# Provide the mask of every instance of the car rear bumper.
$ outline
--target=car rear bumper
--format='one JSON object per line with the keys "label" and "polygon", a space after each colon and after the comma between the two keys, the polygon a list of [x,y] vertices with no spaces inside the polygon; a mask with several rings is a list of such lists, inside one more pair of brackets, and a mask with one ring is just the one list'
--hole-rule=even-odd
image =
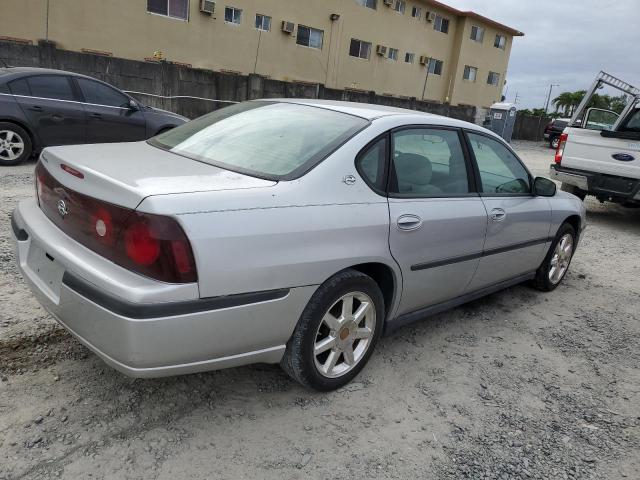
{"label": "car rear bumper", "polygon": [[550,168],[550,177],[555,180],[571,185],[575,186],[588,193],[602,199],[609,199],[620,201],[640,201],[640,180],[594,172],[589,172],[563,167],[560,165],[552,164]]}
{"label": "car rear bumper", "polygon": [[48,220],[33,201],[20,202],[12,217],[12,226],[18,267],[38,300],[58,322],[112,367],[130,376],[139,377],[156,377],[205,371],[254,363],[278,363],[299,317],[316,287],[312,286],[207,298],[176,299],[176,294],[169,289],[171,300],[161,301],[163,290],[167,290],[167,284],[146,279],[140,280],[144,288],[131,288],[131,295],[118,295],[119,286],[89,280],[85,265],[78,263],[80,258],[87,254],[92,268],[100,268],[101,262],[110,263],[78,244],[72,247],[80,253],[74,256],[70,251],[72,241]]}

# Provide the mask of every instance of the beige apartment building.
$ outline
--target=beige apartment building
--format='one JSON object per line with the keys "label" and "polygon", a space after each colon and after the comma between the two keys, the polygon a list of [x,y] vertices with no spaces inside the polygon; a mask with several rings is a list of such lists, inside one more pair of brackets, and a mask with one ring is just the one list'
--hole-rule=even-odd
{"label": "beige apartment building", "polygon": [[421,0],[56,0],[2,0],[2,14],[0,18],[0,37],[36,42],[45,39],[55,42],[58,48],[79,51],[96,51],[122,58],[142,60],[160,51],[164,59],[206,69],[263,75],[273,79],[324,84],[331,88],[373,91],[379,94],[421,98],[456,105],[469,105],[486,108],[501,98],[513,39],[523,33],[473,12],[463,12],[436,1]]}

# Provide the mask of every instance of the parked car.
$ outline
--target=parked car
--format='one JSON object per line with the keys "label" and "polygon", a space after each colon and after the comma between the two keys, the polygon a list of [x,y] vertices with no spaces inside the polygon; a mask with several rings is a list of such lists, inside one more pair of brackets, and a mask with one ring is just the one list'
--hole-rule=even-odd
{"label": "parked car", "polygon": [[[569,125],[563,132],[555,157],[555,161],[550,168],[550,177],[562,183],[562,190],[567,191],[583,199],[588,195],[592,195],[602,202],[611,202],[630,207],[640,207],[640,90],[602,71],[587,92]],[[595,108],[587,108],[590,99],[605,85],[618,90],[628,98],[626,109],[620,114],[607,110]]]}
{"label": "parked car", "polygon": [[326,391],[346,384],[364,367],[382,333],[515,284],[530,281],[539,289],[550,292],[562,282],[585,225],[585,209],[577,197],[558,191],[550,179],[534,178],[507,143],[482,127],[454,119],[388,107],[340,102],[292,99],[248,102],[226,107],[141,143],[45,148],[36,167],[37,198],[21,201],[12,218],[19,267],[38,299],[58,321],[114,368],[135,377],[153,377],[188,373],[259,362],[280,363],[292,377],[308,387]]}
{"label": "parked car", "polygon": [[83,75],[56,70],[11,67],[0,69],[0,165],[15,165],[27,159],[45,147],[76,144],[138,141],[147,139],[159,133],[184,123],[189,120],[176,114],[144,105],[111,85]]}
{"label": "parked car", "polygon": [[544,139],[549,142],[549,147],[555,150],[558,146],[560,137],[562,133],[569,123],[570,119],[568,118],[557,118],[552,120],[545,128],[544,133]]}

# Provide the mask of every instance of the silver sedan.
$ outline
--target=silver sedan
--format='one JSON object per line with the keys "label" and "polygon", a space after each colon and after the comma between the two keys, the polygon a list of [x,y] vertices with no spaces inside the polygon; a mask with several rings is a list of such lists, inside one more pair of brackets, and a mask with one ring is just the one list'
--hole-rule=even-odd
{"label": "silver sedan", "polygon": [[247,102],[216,111],[145,142],[45,148],[36,167],[37,197],[20,203],[12,216],[18,265],[37,298],[62,325],[110,365],[130,376],[153,377],[196,372],[261,362],[278,363],[295,379],[312,389],[331,390],[346,384],[363,369],[382,333],[526,280],[544,292],[556,289],[565,275],[585,225],[585,209],[576,197],[556,190],[554,182],[533,177],[510,147],[490,131],[462,121],[405,110],[362,104],[289,99]]}

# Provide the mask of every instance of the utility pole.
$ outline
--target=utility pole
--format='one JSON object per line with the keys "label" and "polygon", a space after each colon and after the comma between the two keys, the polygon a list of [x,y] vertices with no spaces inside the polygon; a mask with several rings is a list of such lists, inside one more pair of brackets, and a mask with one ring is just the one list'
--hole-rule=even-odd
{"label": "utility pole", "polygon": [[551,84],[549,90],[545,106],[545,114],[547,114],[553,88],[555,87],[559,87],[561,85],[555,84]]}
{"label": "utility pole", "polygon": [[519,92],[516,92],[514,100],[514,104],[517,104],[519,99]]}

